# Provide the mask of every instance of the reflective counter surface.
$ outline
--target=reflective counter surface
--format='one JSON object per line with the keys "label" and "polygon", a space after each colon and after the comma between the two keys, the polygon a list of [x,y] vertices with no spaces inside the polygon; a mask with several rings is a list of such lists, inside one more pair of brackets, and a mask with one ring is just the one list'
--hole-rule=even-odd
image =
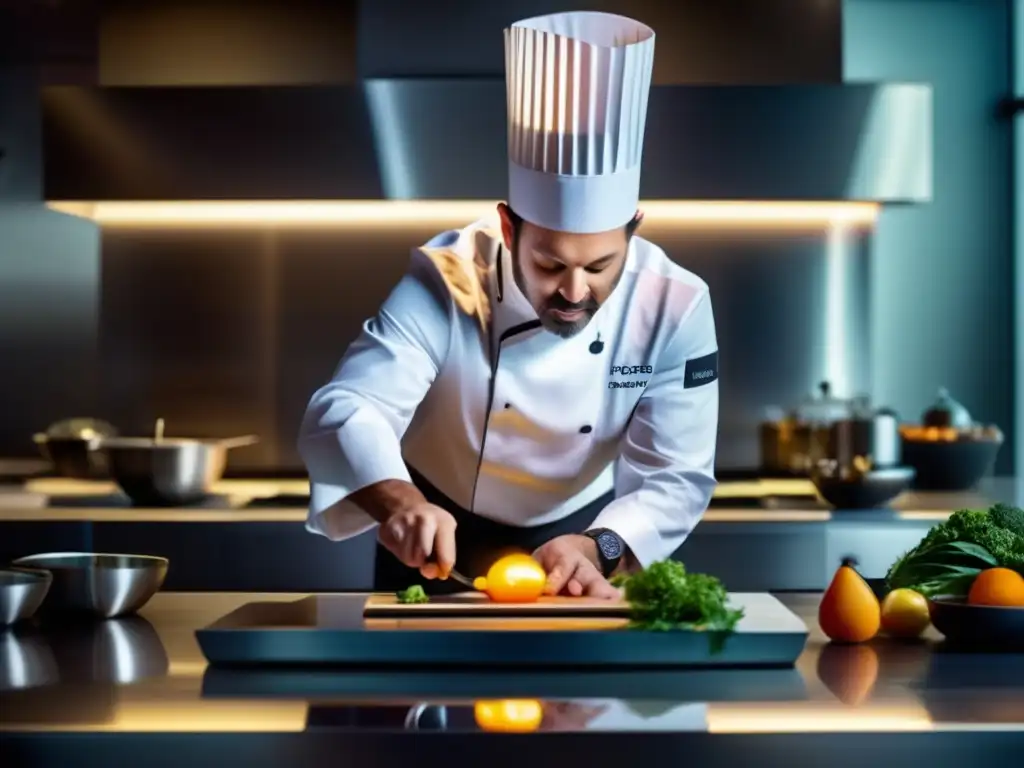
{"label": "reflective counter surface", "polygon": [[909,734],[1002,734],[1024,745],[1024,654],[968,654],[946,651],[933,629],[918,643],[881,639],[858,647],[827,644],[816,626],[817,594],[780,594],[779,598],[805,620],[812,633],[795,669],[614,672],[505,672],[432,670],[208,669],[193,632],[249,602],[295,602],[305,594],[161,593],[135,617],[57,628],[31,625],[0,631],[0,739],[58,734],[232,734],[245,735],[441,731],[464,734],[483,731],[554,732],[596,735],[605,732],[700,734],[707,736],[746,734]]}

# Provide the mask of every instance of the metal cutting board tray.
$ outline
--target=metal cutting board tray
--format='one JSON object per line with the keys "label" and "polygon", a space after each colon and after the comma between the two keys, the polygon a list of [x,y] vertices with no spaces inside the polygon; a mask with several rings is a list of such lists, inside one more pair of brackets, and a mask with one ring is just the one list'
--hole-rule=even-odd
{"label": "metal cutting board tray", "polygon": [[210,665],[262,667],[303,666],[423,667],[441,665],[467,667],[686,668],[791,667],[803,650],[808,634],[806,624],[772,595],[755,593],[730,594],[730,603],[746,611],[735,632],[723,640],[708,633],[693,631],[652,632],[628,629],[625,617],[429,617],[405,619],[363,617],[367,594],[314,595],[291,603],[248,603],[195,633],[198,643]]}
{"label": "metal cutting board tray", "polygon": [[542,597],[535,602],[517,603],[504,603],[494,602],[481,592],[466,592],[450,595],[435,596],[425,603],[400,603],[394,593],[377,593],[369,595],[364,606],[364,617],[371,618],[417,619],[422,618],[488,618],[495,617],[518,618],[536,617],[593,618],[611,618],[624,619],[628,617],[629,607],[627,603],[596,598],[559,596]]}

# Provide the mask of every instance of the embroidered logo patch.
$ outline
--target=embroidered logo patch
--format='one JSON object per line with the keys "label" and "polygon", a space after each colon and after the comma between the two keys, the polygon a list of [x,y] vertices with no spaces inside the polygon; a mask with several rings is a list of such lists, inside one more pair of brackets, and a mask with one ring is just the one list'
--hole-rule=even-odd
{"label": "embroidered logo patch", "polygon": [[684,376],[684,388],[692,388],[712,383],[718,379],[718,350],[702,357],[691,359],[686,362]]}

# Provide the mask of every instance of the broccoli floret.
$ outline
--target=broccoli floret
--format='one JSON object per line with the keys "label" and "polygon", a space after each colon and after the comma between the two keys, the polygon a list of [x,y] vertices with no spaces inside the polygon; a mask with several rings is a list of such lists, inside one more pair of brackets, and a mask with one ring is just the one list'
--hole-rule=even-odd
{"label": "broccoli floret", "polygon": [[996,559],[1002,565],[1024,558],[1024,538],[1010,530],[993,525],[987,530],[979,532],[977,536],[973,541],[988,550]]}
{"label": "broccoli floret", "polygon": [[406,589],[397,593],[397,599],[399,603],[407,604],[424,603],[429,602],[429,598],[426,594],[424,588],[420,585],[413,585]]}
{"label": "broccoli floret", "polygon": [[998,505],[991,510],[960,510],[955,512],[943,523],[932,528],[915,551],[920,552],[938,545],[956,541],[976,544],[984,548],[994,556],[1000,563],[1024,560],[1024,537],[1016,532],[1008,525],[1001,525],[1000,520],[1011,524],[1018,522],[1013,516],[1013,511],[1022,512],[1011,508],[1001,509]]}
{"label": "broccoli floret", "polygon": [[1012,531],[1020,536],[1024,536],[1024,510],[1014,506],[1000,503],[993,506],[988,513],[993,523],[1002,528]]}
{"label": "broccoli floret", "polygon": [[944,522],[933,527],[915,549],[920,550],[929,548],[936,545],[957,541],[963,541],[974,542],[976,538],[993,526],[986,510],[978,510],[965,509],[956,511]]}

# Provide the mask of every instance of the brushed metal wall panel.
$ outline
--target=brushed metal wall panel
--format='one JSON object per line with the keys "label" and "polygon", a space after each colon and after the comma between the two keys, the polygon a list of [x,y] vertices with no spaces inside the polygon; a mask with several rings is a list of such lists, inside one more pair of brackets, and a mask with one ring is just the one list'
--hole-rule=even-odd
{"label": "brushed metal wall panel", "polygon": [[[350,87],[212,88],[46,88],[43,93],[44,187],[47,200],[318,199],[501,199],[508,193],[504,78],[480,79],[369,80]],[[640,193],[645,199],[927,201],[932,194],[931,89],[925,84],[873,84],[754,86],[657,86],[651,89]]]}
{"label": "brushed metal wall panel", "polygon": [[0,456],[37,456],[31,434],[62,418],[94,415],[96,391],[96,349],[99,332],[98,303],[100,277],[98,228],[92,222],[53,212],[36,203],[0,201],[0,363],[3,373],[0,380]]}
{"label": "brushed metal wall panel", "polygon": [[159,86],[164,85],[187,85],[191,86],[341,83],[354,81],[356,66],[356,1],[351,0],[134,0],[104,0],[98,27],[100,82],[105,85]]}
{"label": "brushed metal wall panel", "polygon": [[[40,120],[38,83],[43,76],[31,55],[28,63],[0,63],[0,366],[0,391],[0,456],[37,456],[31,436],[57,419],[94,413],[95,408],[96,347],[99,331],[98,308],[99,281],[99,233],[95,223],[51,211],[42,205]],[[0,31],[0,61],[9,54],[1,42],[10,29]]]}
{"label": "brushed metal wall panel", "polygon": [[492,3],[475,0],[450,0],[443,5],[405,0],[361,0],[358,18],[358,64],[361,77],[503,76],[502,29],[515,20],[558,11],[601,11],[623,14],[643,21],[657,32],[657,48],[653,76],[655,84],[840,82],[842,78],[842,0],[679,0],[669,3],[654,0],[526,0]]}
{"label": "brushed metal wall panel", "polygon": [[38,72],[29,65],[17,66],[0,67],[0,204],[13,201],[38,202],[44,197],[41,168],[42,156],[40,97],[38,86]]}
{"label": "brushed metal wall panel", "polygon": [[45,196],[49,200],[315,199],[320,198],[379,199],[382,193],[375,147],[377,126],[371,116],[361,87],[242,87],[135,87],[87,88],[56,86],[42,89]]}
{"label": "brushed metal wall panel", "polygon": [[[302,469],[295,445],[299,421],[312,392],[328,380],[346,348],[403,273],[412,247],[434,235],[441,226],[235,230],[104,230],[102,355],[104,410],[123,428],[148,429],[156,416],[165,417],[170,431],[227,434],[256,431],[265,439],[259,446],[236,452],[232,469]],[[819,381],[830,378],[839,394],[866,392],[870,384],[867,329],[870,236],[862,232],[840,238],[823,231],[731,230],[682,229],[648,222],[643,233],[711,285],[721,349],[722,406],[719,468],[752,470],[759,462],[756,427],[767,405],[789,405],[812,392]]]}
{"label": "brushed metal wall panel", "polygon": [[651,91],[642,172],[642,194],[646,199],[763,200],[867,200],[885,202],[927,202],[932,197],[932,93],[929,85],[909,83],[828,86],[667,86]]}
{"label": "brushed metal wall panel", "polygon": [[276,462],[275,391],[281,373],[276,355],[277,297],[277,245],[273,231],[225,231],[123,230],[104,231],[101,320],[100,371],[103,411],[123,432],[150,434],[156,418],[165,418],[167,435],[228,436],[258,432],[262,443],[231,452],[232,467],[271,466]]}

